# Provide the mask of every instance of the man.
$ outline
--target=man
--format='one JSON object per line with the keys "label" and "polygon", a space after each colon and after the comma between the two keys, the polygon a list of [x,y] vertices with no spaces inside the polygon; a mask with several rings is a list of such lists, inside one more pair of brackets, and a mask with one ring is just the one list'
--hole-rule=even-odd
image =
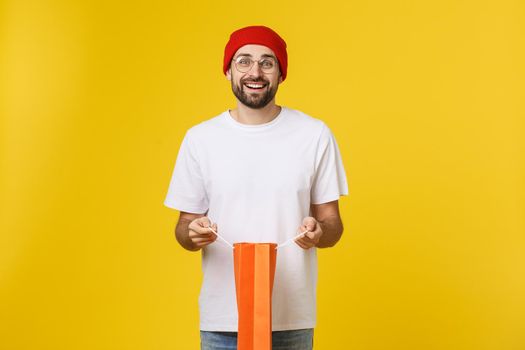
{"label": "man", "polygon": [[262,26],[249,26],[233,32],[225,48],[223,71],[229,81],[237,101],[237,107],[193,127],[187,132],[181,146],[164,205],[181,211],[175,232],[178,242],[189,251],[202,251],[203,283],[199,299],[200,313],[201,349],[236,349],[237,310],[232,249],[218,239],[214,231],[229,242],[267,242],[282,243],[301,232],[309,231],[292,244],[278,249],[273,293],[272,326],[273,349],[312,349],[314,328],[316,320],[317,248],[332,247],[341,237],[343,229],[338,206],[339,196],[348,194],[347,182],[338,146],[329,128],[321,121],[296,110],[274,103],[278,87],[286,78],[288,61],[285,41],[272,29]]}

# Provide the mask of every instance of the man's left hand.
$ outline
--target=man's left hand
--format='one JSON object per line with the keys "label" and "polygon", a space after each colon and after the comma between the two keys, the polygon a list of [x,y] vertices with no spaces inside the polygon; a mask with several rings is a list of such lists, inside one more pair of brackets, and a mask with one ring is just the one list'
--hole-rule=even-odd
{"label": "man's left hand", "polygon": [[321,225],[315,218],[311,217],[307,217],[303,219],[302,227],[301,225],[297,233],[308,231],[305,235],[295,240],[295,241],[301,248],[305,249],[309,249],[317,245],[323,233]]}

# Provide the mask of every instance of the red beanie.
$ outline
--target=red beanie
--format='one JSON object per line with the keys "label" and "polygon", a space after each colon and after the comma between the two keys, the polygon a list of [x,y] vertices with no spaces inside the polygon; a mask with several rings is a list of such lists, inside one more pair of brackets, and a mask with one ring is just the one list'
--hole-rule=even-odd
{"label": "red beanie", "polygon": [[224,54],[223,71],[225,75],[230,65],[231,60],[238,49],[247,44],[256,44],[265,46],[273,50],[278,60],[283,82],[287,74],[287,58],[286,43],[276,32],[269,28],[264,26],[249,26],[237,30],[232,33],[228,42],[226,45]]}

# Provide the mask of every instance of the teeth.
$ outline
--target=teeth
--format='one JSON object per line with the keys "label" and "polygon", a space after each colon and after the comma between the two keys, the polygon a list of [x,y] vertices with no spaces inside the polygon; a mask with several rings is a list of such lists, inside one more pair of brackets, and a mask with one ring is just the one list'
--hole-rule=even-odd
{"label": "teeth", "polygon": [[245,85],[251,88],[261,88],[265,85],[259,84],[247,84]]}

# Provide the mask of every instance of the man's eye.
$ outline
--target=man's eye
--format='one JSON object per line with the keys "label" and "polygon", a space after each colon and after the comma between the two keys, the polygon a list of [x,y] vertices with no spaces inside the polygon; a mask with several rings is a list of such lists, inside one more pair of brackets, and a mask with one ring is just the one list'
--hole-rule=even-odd
{"label": "man's eye", "polygon": [[250,59],[246,58],[242,58],[238,60],[238,63],[242,65],[250,65]]}
{"label": "man's eye", "polygon": [[271,68],[275,65],[274,64],[272,60],[263,60],[262,63],[262,67],[265,68]]}

